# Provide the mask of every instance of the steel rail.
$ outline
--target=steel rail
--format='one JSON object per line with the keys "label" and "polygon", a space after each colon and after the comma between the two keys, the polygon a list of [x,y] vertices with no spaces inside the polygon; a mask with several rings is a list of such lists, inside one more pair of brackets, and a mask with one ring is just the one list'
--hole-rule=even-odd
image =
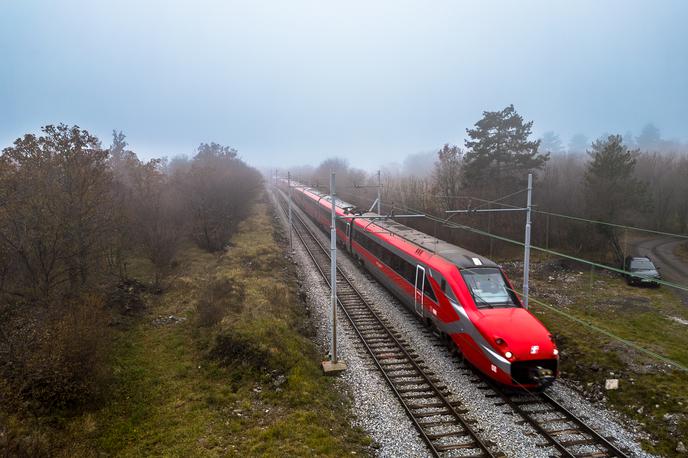
{"label": "steel rail", "polygon": [[[593,429],[575,414],[555,400],[545,392],[534,392],[525,388],[521,391],[517,391],[514,395],[531,398],[525,402],[518,402],[506,392],[504,388],[487,377],[469,363],[464,366],[466,367],[479,377],[479,381],[483,382],[522,418],[547,440],[548,444],[556,448],[563,457],[576,458],[591,457],[607,457],[628,458],[627,454],[622,451],[607,439]],[[542,424],[547,422],[574,425],[565,428],[567,434],[581,436],[581,440],[576,440],[569,444],[565,441],[559,440],[556,436],[563,431],[548,429]],[[522,407],[526,405],[537,405],[538,403],[548,407],[552,410],[531,412]],[[555,417],[556,421],[547,418],[543,423],[534,416],[546,413],[563,415],[563,417]],[[575,452],[570,448],[579,446],[596,447],[598,450],[594,452]],[[606,451],[599,451],[600,447]]]}
{"label": "steel rail", "polygon": [[[442,453],[460,449],[467,450],[480,450],[480,454],[475,456],[495,458],[502,455],[492,453],[487,443],[480,438],[476,432],[455,408],[454,404],[443,394],[443,390],[424,369],[403,343],[394,335],[394,331],[379,317],[370,304],[341,269],[337,267],[337,281],[339,290],[337,302],[372,359],[423,439],[433,456],[442,457]],[[294,230],[324,280],[330,285],[330,278],[325,272],[330,258],[328,251],[313,232],[304,222],[298,212],[293,212],[291,216],[297,216],[292,221],[297,223],[299,230],[295,225]],[[459,426],[463,430],[434,434],[428,431],[434,427],[433,422],[423,424],[422,419],[429,417],[453,417],[455,426]],[[395,353],[402,356],[392,358],[398,361],[394,366],[407,366],[407,368],[397,368],[392,370],[383,363],[381,356]],[[399,377],[421,379],[417,382],[401,381],[406,385],[428,386],[429,388],[420,388],[402,392],[400,382],[394,380]],[[441,444],[436,440],[451,436],[462,437],[469,436],[470,441],[456,444]],[[411,405],[409,399],[434,399],[440,402]],[[424,408],[439,408],[444,409],[437,412],[415,412]],[[390,372],[411,371],[413,375],[395,376]],[[372,336],[367,336],[364,327],[374,328]],[[374,348],[385,348],[382,355]],[[370,340],[373,335],[376,340],[373,344]],[[445,421],[445,427],[453,424]],[[430,393],[421,397],[420,393]],[[406,400],[404,393],[410,394]],[[283,211],[285,205],[279,204]]]}

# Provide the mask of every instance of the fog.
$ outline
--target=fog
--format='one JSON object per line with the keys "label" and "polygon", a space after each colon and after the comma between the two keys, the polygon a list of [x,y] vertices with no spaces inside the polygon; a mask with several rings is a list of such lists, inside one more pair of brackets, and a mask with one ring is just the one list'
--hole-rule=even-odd
{"label": "fog", "polygon": [[130,144],[143,158],[190,154],[201,141],[213,141],[237,148],[242,159],[258,167],[317,164],[327,157],[343,157],[358,168],[409,167],[406,156],[436,151],[444,143],[462,144],[465,132],[487,110],[499,110],[512,103],[525,119],[534,121],[533,132],[539,139],[555,132],[564,150],[579,147],[607,132],[637,139],[648,122],[659,128],[662,141],[686,142],[688,138],[685,109],[688,104],[688,32],[686,28],[688,4],[681,1],[473,2],[428,2],[390,1],[371,2],[161,1],[90,2],[85,0],[43,1],[5,1],[0,4],[0,147],[9,146],[17,137],[51,123],[79,124],[106,142],[113,128],[124,131]]}

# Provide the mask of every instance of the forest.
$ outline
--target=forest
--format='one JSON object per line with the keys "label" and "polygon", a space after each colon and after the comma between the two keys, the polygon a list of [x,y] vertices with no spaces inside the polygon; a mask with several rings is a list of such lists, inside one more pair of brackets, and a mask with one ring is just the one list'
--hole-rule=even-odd
{"label": "forest", "polygon": [[[526,202],[527,174],[533,172],[533,243],[542,247],[555,248],[618,266],[627,251],[626,238],[634,236],[634,231],[593,223],[599,221],[676,233],[688,233],[688,147],[680,143],[662,140],[656,127],[648,124],[636,138],[631,134],[606,134],[591,142],[581,135],[575,135],[566,150],[557,135],[549,131],[539,139],[532,134],[533,121],[527,121],[510,105],[499,111],[485,112],[473,127],[466,129],[467,139],[463,145],[445,144],[433,152],[412,155],[401,161],[381,168],[383,213],[409,214],[414,212],[448,218],[447,210],[524,207]],[[337,173],[337,195],[367,211],[377,196],[377,175],[352,166],[342,158],[331,158],[314,167],[305,166],[290,169],[295,180],[329,193],[329,171]],[[500,250],[514,245],[468,231],[453,229],[428,219],[414,218],[404,222],[443,239],[470,246],[474,251],[506,257]],[[507,212],[460,215],[452,216],[451,221],[519,241],[523,241],[524,217]],[[561,215],[590,220],[584,221],[556,216]]]}
{"label": "forest", "polygon": [[[261,175],[239,158],[237,150],[214,143],[201,143],[191,158],[141,160],[128,146],[123,133],[114,131],[111,146],[103,147],[99,139],[80,127],[60,124],[43,126],[39,135],[27,134],[2,151],[0,158],[0,402],[6,410],[24,415],[58,414],[96,403],[103,396],[111,376],[109,360],[111,330],[117,316],[135,313],[141,305],[134,300],[133,290],[144,289],[155,295],[164,291],[177,266],[177,253],[184,244],[194,244],[210,253],[224,250],[238,223],[245,218],[253,203],[251,198],[262,185]],[[143,285],[129,276],[133,264],[144,260],[154,268],[154,281]]]}

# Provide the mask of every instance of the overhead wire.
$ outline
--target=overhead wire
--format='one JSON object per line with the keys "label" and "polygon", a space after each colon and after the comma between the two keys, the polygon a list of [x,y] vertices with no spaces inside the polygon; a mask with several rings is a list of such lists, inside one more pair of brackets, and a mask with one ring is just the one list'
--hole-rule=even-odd
{"label": "overhead wire", "polygon": [[[446,219],[440,218],[428,213],[424,213],[427,218],[444,224],[450,227],[464,230],[481,235],[493,238],[502,241],[520,246],[525,247],[525,243],[512,239],[494,234],[466,225],[454,222],[447,221]],[[631,274],[631,272],[610,266],[563,253],[531,244],[530,248],[541,252],[568,259],[595,267],[605,270],[611,271],[625,275]],[[656,283],[683,290],[688,292],[688,286],[666,281],[667,280],[655,279]],[[399,208],[409,211],[423,213],[411,207],[404,206]]]}
{"label": "overhead wire", "polygon": [[[648,349],[634,342],[619,336],[607,330],[589,322],[564,311],[557,307],[531,296],[531,301],[581,325],[600,333],[610,338],[626,345],[642,353],[672,366],[687,373],[688,367],[663,355]],[[456,223],[452,223],[431,214],[424,213],[426,217],[433,221],[442,223],[451,227],[467,230],[471,232],[490,237],[506,242],[516,244],[520,246],[526,246],[523,242],[518,241],[494,234],[489,233],[469,226]],[[626,271],[561,253],[551,250],[531,245],[531,248],[557,256],[559,256],[601,268],[624,274],[629,274]],[[412,207],[384,204],[384,206],[391,207],[393,212],[396,208],[401,210],[422,213]],[[688,291],[688,287],[660,280],[661,283],[668,286]],[[515,289],[510,289],[514,292],[522,296],[522,292]],[[357,197],[352,194],[346,193],[355,200]]]}
{"label": "overhead wire", "polygon": [[[623,338],[605,329],[595,325],[587,321],[568,313],[553,305],[546,303],[531,296],[529,300],[569,319],[605,335],[647,355],[671,365],[683,371],[688,372],[688,367],[680,363],[658,353],[643,347],[632,341]],[[522,293],[514,289],[510,290],[522,296]]]}
{"label": "overhead wire", "polygon": [[[667,236],[675,238],[679,238],[688,239],[688,234],[681,234],[643,228],[615,223],[599,220],[590,219],[576,216],[563,214],[549,211],[535,209],[531,210],[535,213],[584,222],[636,231],[641,232],[650,233]],[[515,205],[500,202],[501,200],[511,196],[506,196],[502,198],[494,200],[489,200],[476,197],[464,195],[459,196],[433,195],[433,197],[450,199],[456,198],[476,200],[482,202],[494,204],[509,208],[522,208]]]}

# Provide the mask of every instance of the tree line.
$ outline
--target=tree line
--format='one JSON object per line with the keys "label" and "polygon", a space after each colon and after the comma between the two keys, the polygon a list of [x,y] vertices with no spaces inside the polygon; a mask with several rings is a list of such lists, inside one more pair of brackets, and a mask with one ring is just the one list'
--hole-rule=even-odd
{"label": "tree line", "polygon": [[[620,135],[606,134],[586,146],[587,139],[578,138],[576,142],[583,142],[584,151],[560,155],[562,149],[551,150],[548,146],[561,140],[550,132],[542,139],[535,139],[532,132],[533,121],[525,121],[512,104],[501,110],[485,112],[473,127],[466,129],[467,138],[463,145],[445,144],[432,155],[415,155],[406,159],[404,168],[382,168],[385,212],[407,213],[411,210],[446,217],[450,209],[524,207],[528,172],[534,175],[534,202],[536,210],[671,232],[688,233],[688,154],[679,152],[681,144],[661,141],[657,129],[650,125],[629,145],[630,134]],[[578,222],[536,212],[534,217],[533,242],[539,245],[587,255],[599,261],[617,264],[628,251],[626,244],[627,231],[607,225]],[[319,185],[327,192],[329,170],[337,171],[338,195],[367,210],[375,198],[376,190],[362,185],[375,185],[377,177],[351,167],[342,159],[329,159],[316,168],[303,167],[292,169],[293,173],[309,184]],[[508,256],[510,245],[474,233],[450,228],[427,219],[414,218],[403,222],[426,232],[496,257]],[[452,216],[453,221],[516,240],[523,241],[524,215],[512,213],[484,213]],[[433,165],[426,174],[413,172],[427,167],[428,161]],[[640,150],[639,144],[652,146],[653,150]]]}
{"label": "tree line", "polygon": [[163,287],[163,279],[175,270],[180,247],[191,242],[208,251],[219,251],[225,247],[237,225],[246,215],[262,180],[260,174],[240,159],[235,149],[214,143],[202,143],[191,158],[141,160],[128,146],[124,134],[114,131],[111,147],[103,147],[99,139],[80,127],[61,124],[44,126],[39,134],[25,134],[0,154],[0,400],[39,409],[51,409],[77,403],[96,391],[102,379],[97,375],[107,357],[107,331],[112,312],[112,293],[119,288],[133,288],[130,273],[132,261],[146,259],[154,272],[151,285],[138,285],[154,293]]}

